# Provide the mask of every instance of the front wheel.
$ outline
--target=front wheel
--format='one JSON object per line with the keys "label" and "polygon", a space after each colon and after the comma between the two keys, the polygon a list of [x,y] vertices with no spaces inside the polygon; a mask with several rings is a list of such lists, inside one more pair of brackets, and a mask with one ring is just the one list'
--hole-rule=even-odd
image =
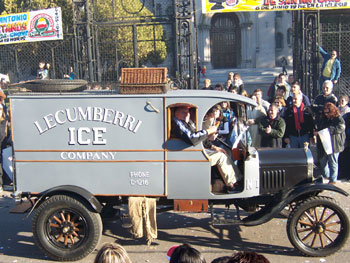
{"label": "front wheel", "polygon": [[76,261],[88,255],[94,250],[98,243],[102,234],[102,223],[100,215],[90,210],[83,200],[64,195],[56,195],[44,201],[36,210],[33,217],[33,233],[36,243],[40,249],[52,259],[60,261]]}
{"label": "front wheel", "polygon": [[287,231],[288,237],[293,246],[306,256],[322,257],[330,255],[336,252],[342,248],[349,236],[349,220],[343,209],[338,205],[334,199],[326,197],[320,197],[312,197],[297,205],[289,216],[287,224]]}

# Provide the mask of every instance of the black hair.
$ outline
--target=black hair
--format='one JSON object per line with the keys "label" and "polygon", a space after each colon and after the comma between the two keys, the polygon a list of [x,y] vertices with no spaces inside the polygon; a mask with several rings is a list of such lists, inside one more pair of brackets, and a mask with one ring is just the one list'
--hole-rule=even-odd
{"label": "black hair", "polygon": [[228,263],[231,258],[230,256],[222,256],[224,257],[220,257],[216,258],[212,261],[210,262],[213,263]]}
{"label": "black hair", "polygon": [[270,262],[267,258],[260,254],[258,254],[254,252],[250,252],[244,251],[246,252],[238,252],[232,256],[230,260],[226,263],[270,263]]}
{"label": "black hair", "polygon": [[187,244],[183,244],[175,249],[171,257],[170,262],[171,263],[206,263],[206,261],[199,251],[196,249]]}

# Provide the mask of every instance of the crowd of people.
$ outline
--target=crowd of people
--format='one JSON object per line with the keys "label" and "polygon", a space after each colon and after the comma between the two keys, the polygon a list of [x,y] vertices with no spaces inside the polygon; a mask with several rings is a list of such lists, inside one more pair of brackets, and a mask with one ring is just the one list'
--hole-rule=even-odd
{"label": "crowd of people", "polygon": [[[170,248],[167,253],[166,257],[169,263],[205,263],[207,262],[203,255],[195,248],[188,244],[183,244],[181,245],[175,245]],[[98,252],[95,258],[94,263],[130,263],[132,262],[125,249],[120,245],[116,243],[105,243]],[[264,256],[260,254],[253,252],[243,251],[245,252],[237,252],[230,256],[225,256],[216,258],[211,261],[211,263],[269,263],[270,261]]]}
{"label": "crowd of people", "polygon": [[[247,107],[247,120],[243,123],[247,126],[249,126],[250,146],[259,147],[290,148],[304,148],[306,143],[316,145],[317,151],[317,157],[314,164],[320,168],[324,177],[329,180],[329,184],[335,184],[338,177],[338,159],[341,165],[346,165],[346,157],[349,157],[350,150],[350,115],[349,98],[345,93],[337,98],[333,92],[334,81],[329,79],[324,80],[322,86],[322,93],[311,102],[307,95],[302,92],[302,88],[299,82],[294,80],[292,75],[288,76],[283,73],[279,74],[270,86],[266,94],[267,100],[263,100],[263,91],[260,89],[255,89],[253,93],[249,95],[246,90],[240,75],[229,72],[225,85],[217,84],[213,87],[210,80],[205,78],[203,90],[214,90],[234,93],[249,97],[255,101],[258,106],[254,108]],[[221,104],[221,116],[225,116],[229,125],[229,131],[225,133],[226,141],[232,146],[237,133],[235,129],[236,118],[234,109],[230,109],[230,105],[227,101]]]}

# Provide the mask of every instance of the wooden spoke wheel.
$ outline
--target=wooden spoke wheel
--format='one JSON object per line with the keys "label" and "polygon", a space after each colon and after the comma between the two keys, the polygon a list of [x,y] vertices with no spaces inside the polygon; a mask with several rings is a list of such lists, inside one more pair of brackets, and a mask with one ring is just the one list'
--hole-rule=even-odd
{"label": "wooden spoke wheel", "polygon": [[349,219],[344,211],[332,198],[324,197],[313,197],[308,199],[296,206],[288,218],[287,229],[288,237],[293,246],[299,250],[303,254],[307,256],[327,256],[332,254],[339,250],[345,243],[349,235]]}
{"label": "wooden spoke wheel", "polygon": [[77,198],[64,195],[57,195],[45,200],[36,210],[33,217],[33,230],[34,238],[37,244],[50,258],[61,261],[73,261],[78,260],[86,256],[94,250],[98,243],[102,233],[102,222],[99,214],[91,211],[89,204]]}
{"label": "wooden spoke wheel", "polygon": [[87,236],[88,227],[87,223],[85,219],[78,211],[74,211],[70,209],[60,209],[56,211],[48,218],[45,229],[46,233],[53,245],[58,246],[64,248],[71,248],[78,247],[84,240]]}

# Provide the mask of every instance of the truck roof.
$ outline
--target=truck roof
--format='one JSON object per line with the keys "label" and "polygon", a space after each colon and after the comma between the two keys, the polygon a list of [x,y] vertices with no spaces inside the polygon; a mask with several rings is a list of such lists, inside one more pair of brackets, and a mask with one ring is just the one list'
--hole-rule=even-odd
{"label": "truck roof", "polygon": [[115,91],[98,91],[92,90],[94,91],[73,92],[57,93],[36,93],[32,92],[26,93],[17,93],[10,95],[10,98],[24,98],[28,99],[30,98],[35,99],[60,97],[58,98],[71,97],[81,97],[83,96],[88,98],[91,97],[129,97],[159,97],[172,98],[176,97],[197,98],[215,98],[225,100],[230,100],[244,103],[249,105],[256,106],[258,105],[250,98],[244,96],[223,91],[209,90],[169,90],[168,92],[160,94],[120,94]]}

